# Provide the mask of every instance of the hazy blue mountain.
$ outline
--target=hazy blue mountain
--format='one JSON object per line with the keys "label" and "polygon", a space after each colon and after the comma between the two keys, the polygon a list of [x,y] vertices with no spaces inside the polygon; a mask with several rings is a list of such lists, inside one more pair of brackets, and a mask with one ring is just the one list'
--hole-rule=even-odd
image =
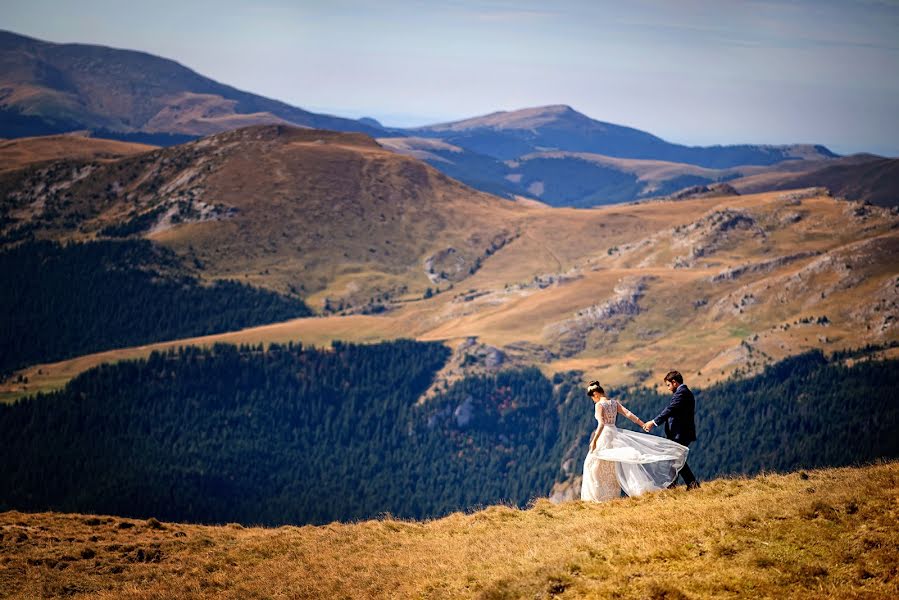
{"label": "hazy blue mountain", "polygon": [[691,186],[714,184],[757,173],[759,169],[795,163],[823,166],[838,156],[823,146],[809,145],[745,145],[693,147],[670,143],[645,131],[595,120],[565,105],[553,105],[490,114],[478,117],[406,130],[409,135],[394,146],[396,150],[420,157],[447,174],[479,189],[508,196],[521,195],[537,198],[548,205],[586,207],[668,195]]}
{"label": "hazy blue mountain", "polygon": [[660,160],[691,164],[711,168],[724,168],[742,165],[769,165],[791,159],[835,157],[836,155],[823,146],[799,145],[774,146],[760,145],[745,145],[693,147],[670,143],[649,133],[632,128],[595,120],[565,105],[552,105],[491,114],[464,120],[412,129],[410,133],[425,137],[435,137],[476,152],[508,160],[529,153],[553,149],[575,152],[588,152],[612,157]]}

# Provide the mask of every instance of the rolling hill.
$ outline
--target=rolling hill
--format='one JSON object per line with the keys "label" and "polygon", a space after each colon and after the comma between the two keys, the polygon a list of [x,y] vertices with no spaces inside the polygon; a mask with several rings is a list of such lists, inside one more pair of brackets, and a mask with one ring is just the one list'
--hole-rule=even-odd
{"label": "rolling hill", "polygon": [[337,285],[344,304],[369,304],[373,293],[395,296],[410,293],[420,297],[427,287],[459,281],[493,247],[499,247],[516,232],[509,224],[523,209],[514,203],[469,189],[420,162],[383,149],[368,136],[279,126],[257,126],[207,137],[202,140],[112,161],[71,160],[33,166],[0,175],[0,189],[6,190],[1,241],[10,244],[25,238],[77,241],[139,235],[170,247],[199,268],[204,279],[237,278],[282,292],[301,290],[311,295]]}
{"label": "rolling hill", "polygon": [[56,44],[0,30],[0,137],[26,137],[89,129],[104,137],[162,145],[168,145],[201,136],[256,124],[276,123],[375,134],[384,133],[382,128],[358,121],[314,113],[224,85],[196,73],[174,61],[141,52],[84,44]]}
{"label": "rolling hill", "polygon": [[98,138],[93,138],[77,134],[67,134],[5,140],[0,140],[0,172],[9,170],[18,169],[33,163],[65,159],[84,159],[111,160],[153,150],[154,146],[144,144],[130,143]]}
{"label": "rolling hill", "polygon": [[[8,197],[4,238],[9,245],[22,236],[79,241],[122,235],[146,238],[169,248],[204,281],[231,278],[285,294],[299,294],[322,318],[296,320],[212,336],[109,351],[52,364],[44,360],[21,372],[28,385],[6,381],[4,389],[11,397],[57,386],[89,366],[117,358],[146,356],[153,350],[182,344],[300,342],[327,345],[332,339],[367,342],[405,337],[446,342],[457,354],[438,379],[450,382],[482,365],[481,357],[495,353],[494,368],[537,364],[548,373],[578,369],[620,384],[651,380],[674,365],[694,381],[708,384],[735,374],[756,372],[779,359],[819,347],[827,351],[890,343],[899,338],[897,324],[896,215],[887,209],[838,200],[817,189],[646,202],[581,210],[499,199],[467,188],[416,160],[387,151],[365,136],[268,126],[240,130],[108,163],[30,167],[0,176]],[[43,180],[67,189],[50,194],[40,185]],[[73,175],[89,170],[92,176],[73,181]]]}

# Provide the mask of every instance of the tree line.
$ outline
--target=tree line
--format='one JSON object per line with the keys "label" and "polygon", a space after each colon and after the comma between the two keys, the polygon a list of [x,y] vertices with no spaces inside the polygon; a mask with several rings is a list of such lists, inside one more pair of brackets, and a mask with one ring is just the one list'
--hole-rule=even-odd
{"label": "tree line", "polygon": [[0,292],[0,311],[4,316],[4,326],[0,335],[0,374],[35,363],[52,361],[113,348],[220,332],[310,315],[312,311],[300,300],[228,280],[205,285],[184,270],[179,259],[172,251],[144,240],[60,244],[47,241],[28,242],[0,253],[0,269],[5,281]]}
{"label": "tree line", "polygon": [[[372,345],[336,343],[328,350],[299,345],[188,347],[153,353],[149,358],[99,366],[76,377],[62,390],[0,407],[1,461],[0,510],[60,510],[211,523],[298,524],[370,518],[386,512],[402,518],[427,518],[499,502],[520,505],[549,494],[553,484],[579,472],[595,422],[580,372],[561,373],[548,380],[536,367],[465,378],[422,404],[418,401],[450,354],[442,344],[400,340]],[[785,360],[748,379],[725,382],[696,392],[698,441],[691,446],[690,464],[700,477],[844,465],[899,455],[896,385],[899,381],[898,361],[862,362],[849,367],[815,352]],[[644,387],[609,391],[643,419],[651,419],[664,407],[668,398]]]}

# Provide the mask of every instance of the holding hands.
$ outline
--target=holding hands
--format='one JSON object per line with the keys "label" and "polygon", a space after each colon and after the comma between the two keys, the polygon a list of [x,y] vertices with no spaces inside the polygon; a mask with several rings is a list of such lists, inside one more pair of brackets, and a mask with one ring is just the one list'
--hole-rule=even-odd
{"label": "holding hands", "polygon": [[656,424],[654,420],[650,420],[643,425],[643,430],[648,433],[656,426]]}

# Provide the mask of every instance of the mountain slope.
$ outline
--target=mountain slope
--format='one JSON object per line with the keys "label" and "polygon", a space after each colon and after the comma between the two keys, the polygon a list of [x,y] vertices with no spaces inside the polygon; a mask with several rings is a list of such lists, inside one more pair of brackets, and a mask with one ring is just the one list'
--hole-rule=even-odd
{"label": "mountain slope", "polygon": [[899,544],[895,528],[899,467],[896,463],[703,482],[702,489],[669,491],[599,504],[568,502],[556,506],[539,499],[526,511],[498,504],[470,514],[456,513],[437,521],[413,522],[390,518],[318,527],[245,528],[235,525],[214,527],[76,514],[7,512],[0,514],[1,589],[17,597],[116,598],[124,595],[178,599],[206,595],[229,598],[262,596],[376,598],[417,597],[423,598],[618,597],[623,599],[733,597],[750,591],[757,598],[889,598],[899,594],[895,557]]}
{"label": "mountain slope", "polygon": [[88,129],[100,132],[102,136],[167,144],[198,136],[256,124],[279,123],[372,134],[383,133],[381,128],[357,121],[314,113],[224,85],[202,76],[173,61],[140,52],[83,44],[55,44],[0,30],[0,137],[19,137]]}
{"label": "mountain slope", "polygon": [[899,206],[899,159],[875,158],[861,164],[837,164],[785,179],[777,184],[773,189],[789,189],[807,186],[811,184],[825,187],[834,195],[882,206]]}
{"label": "mountain slope", "polygon": [[410,129],[416,135],[439,138],[449,143],[483,154],[507,160],[531,153],[546,150],[562,150],[572,152],[586,152],[614,157],[650,159],[692,164],[710,168],[724,168],[748,164],[769,165],[785,160],[830,157],[836,156],[822,146],[797,145],[781,146],[742,145],[705,147],[689,147],[670,143],[650,134],[636,129],[594,120],[565,105],[554,105],[497,113],[460,121]]}
{"label": "mountain slope", "polygon": [[282,296],[267,290],[254,289],[239,282],[218,280],[203,286],[192,273],[172,252],[144,240],[125,240],[59,245],[48,242],[26,242],[0,254],[0,270],[8,280],[18,282],[0,290],[0,312],[8,315],[0,341],[0,376],[11,370],[53,358],[60,359],[112,348],[224,331],[312,315],[300,298]]}
{"label": "mountain slope", "polygon": [[113,161],[59,161],[0,174],[0,189],[5,193],[0,224],[0,242],[11,244],[23,239],[84,240],[106,237],[143,236],[174,249],[183,260],[198,266],[204,279],[236,278],[281,292],[322,293],[315,301],[325,308],[327,295],[338,293],[345,307],[377,304],[384,295],[421,297],[427,287],[445,286],[469,276],[478,261],[516,235],[513,224],[526,208],[469,188],[416,160],[387,151],[364,134],[340,133],[276,125],[251,127],[220,134],[194,142]]}
{"label": "mountain slope", "polygon": [[[447,203],[459,220],[446,219],[445,242],[424,249],[425,229],[389,230],[391,235],[413,237],[418,258],[395,254],[377,228],[355,232],[352,238],[339,233],[342,227],[359,225],[335,213],[297,215],[271,204],[273,226],[246,207],[248,223],[266,243],[241,242],[234,229],[218,230],[219,221],[181,224],[152,235],[191,257],[191,246],[208,273],[227,273],[270,289],[285,291],[305,280],[310,304],[322,310],[327,304],[339,314],[324,318],[297,320],[215,336],[126,349],[25,369],[30,391],[47,388],[103,361],[147,356],[152,350],[185,344],[289,342],[326,344],[335,339],[366,342],[404,337],[444,341],[456,350],[454,361],[441,376],[450,382],[479,365],[478,351],[500,352],[500,367],[537,364],[547,373],[579,369],[616,384],[656,380],[658,373],[676,368],[697,384],[707,385],[735,374],[754,373],[776,360],[820,347],[827,352],[899,341],[899,278],[894,258],[899,238],[895,216],[886,209],[833,199],[815,189],[620,205],[585,210],[542,207],[486,198],[482,213],[461,197]],[[297,251],[289,236],[301,234],[290,223],[307,223],[327,234],[311,257]],[[282,189],[267,177],[277,170],[266,166],[265,175],[252,189]],[[346,256],[373,255],[379,257],[346,270]],[[427,258],[443,260],[440,271],[426,267]],[[379,304],[383,313],[354,315]],[[376,180],[363,179],[361,199]],[[499,235],[506,243],[488,245],[489,235]],[[22,386],[5,384],[7,392],[22,393]],[[285,185],[283,195],[293,197],[295,187]],[[204,227],[216,243],[204,243]],[[442,291],[427,298],[426,287]],[[466,263],[456,260],[464,249]]]}
{"label": "mountain slope", "polygon": [[32,163],[54,160],[69,159],[86,159],[109,160],[153,150],[154,146],[103,139],[97,139],[79,135],[54,135],[8,140],[0,140],[0,171],[18,169]]}

